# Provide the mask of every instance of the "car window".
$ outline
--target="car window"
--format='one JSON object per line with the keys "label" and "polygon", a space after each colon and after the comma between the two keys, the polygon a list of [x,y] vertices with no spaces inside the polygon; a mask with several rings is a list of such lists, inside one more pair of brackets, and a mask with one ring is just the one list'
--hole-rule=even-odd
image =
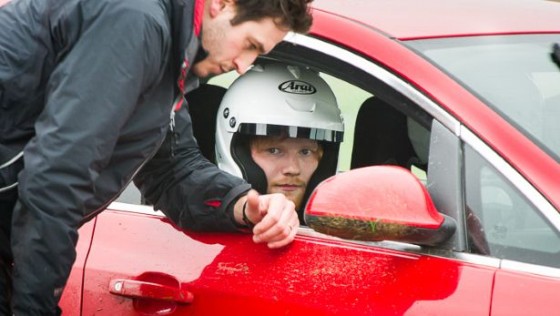
{"label": "car window", "polygon": [[467,144],[464,151],[465,167],[466,204],[467,212],[472,212],[480,224],[477,229],[471,226],[468,232],[472,240],[480,240],[484,237],[488,247],[488,255],[499,258],[555,267],[560,267],[560,237],[555,230],[542,215],[539,210],[528,201],[519,191],[485,160]]}
{"label": "car window", "polygon": [[558,161],[560,161],[560,128],[557,122],[560,117],[560,67],[551,57],[552,45],[560,41],[558,34],[538,35],[477,36],[446,39],[435,39],[411,41],[408,44],[422,52],[426,57],[448,72],[485,101],[489,105]]}

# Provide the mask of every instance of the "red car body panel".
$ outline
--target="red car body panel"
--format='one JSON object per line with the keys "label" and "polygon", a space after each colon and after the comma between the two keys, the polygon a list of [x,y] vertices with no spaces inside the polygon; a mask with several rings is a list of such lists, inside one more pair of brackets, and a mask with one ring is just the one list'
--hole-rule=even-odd
{"label": "red car body panel", "polygon": [[[314,0],[313,6],[322,10],[330,12],[369,26],[390,37],[402,40],[422,38],[431,38],[461,36],[466,36],[480,34],[503,34],[557,32],[559,27],[556,21],[560,7],[558,3],[543,1],[536,6],[533,0],[518,1],[504,0],[493,1],[477,0],[457,0],[451,1],[429,0],[420,1],[412,0],[387,1],[363,0],[349,2],[330,0]],[[353,34],[348,32],[343,38]]]}
{"label": "red car body panel", "polygon": [[553,303],[558,299],[558,293],[560,286],[558,283],[558,279],[547,277],[528,274],[522,274],[505,270],[501,270],[496,273],[492,309],[492,315],[516,316],[529,315],[534,315],[538,308],[538,315],[556,315],[559,313],[557,304]]}
{"label": "red car body panel", "polygon": [[[314,11],[314,22],[311,34],[343,46],[379,63],[415,86],[440,105],[483,140],[513,166],[547,198],[558,210],[560,207],[560,164],[518,131],[481,101],[459,84],[419,55],[405,47],[402,43],[387,35],[382,22],[377,26],[377,15],[373,12],[380,12],[379,17],[383,11],[376,11],[379,1],[356,1],[360,6],[351,6],[334,14],[318,10]],[[544,18],[534,23],[549,33],[560,33],[560,24],[543,23]],[[430,37],[437,37],[447,30],[434,19],[431,23],[427,19],[422,25],[434,23]],[[493,30],[505,32],[513,22],[508,19],[499,18],[496,23],[503,20],[510,22],[498,27],[488,28],[485,34],[503,34],[501,33],[489,33]],[[340,15],[347,11],[352,13],[352,18],[363,15],[363,11],[368,13],[367,19],[348,23],[348,18]],[[552,4],[544,17],[550,17],[550,11],[555,13],[555,22],[560,14],[560,4]],[[516,10],[510,14],[507,9],[518,7],[504,6],[498,16],[513,17],[520,12]],[[410,33],[401,30],[402,34],[411,34],[415,28],[414,20],[402,24],[408,26]],[[466,35],[456,28],[453,35]],[[334,1],[324,1],[319,4],[327,3],[334,8]],[[424,5],[423,1],[409,7],[411,8]],[[456,25],[460,24],[462,15],[458,15]],[[532,27],[526,26],[530,32],[537,31]],[[411,18],[416,14],[410,14]],[[422,36],[428,36],[427,32]],[[440,33],[435,33],[439,29]]]}
{"label": "red car body panel", "polygon": [[[150,216],[108,210],[98,216],[93,245],[90,251],[85,282],[90,285],[84,293],[83,315],[130,315],[167,310],[182,315],[368,315],[375,313],[399,315],[405,312],[420,315],[438,312],[457,315],[489,314],[494,269],[464,264],[458,261],[368,246],[327,237],[299,236],[290,247],[279,250],[269,250],[263,245],[255,245],[248,234],[220,234],[186,233],[176,229],[164,219]],[[148,272],[162,274],[178,281],[177,286],[193,295],[192,304],[178,304],[170,303],[150,304],[148,299],[137,300],[115,295],[107,298],[111,279],[134,279]],[[128,253],[121,250],[139,246],[150,251],[132,251]],[[116,236],[115,231],[123,232],[122,236]]]}

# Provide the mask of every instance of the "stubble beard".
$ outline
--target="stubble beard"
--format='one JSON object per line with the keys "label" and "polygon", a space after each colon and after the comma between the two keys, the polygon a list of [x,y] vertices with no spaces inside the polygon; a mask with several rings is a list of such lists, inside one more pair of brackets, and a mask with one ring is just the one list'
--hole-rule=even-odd
{"label": "stubble beard", "polygon": [[222,73],[219,62],[215,61],[216,54],[219,53],[220,47],[220,43],[223,43],[225,39],[225,33],[224,26],[220,24],[214,24],[203,30],[201,39],[202,45],[201,49],[204,49],[207,53],[207,57],[193,66],[193,70],[194,74],[201,78],[207,77],[212,74],[218,74]]}

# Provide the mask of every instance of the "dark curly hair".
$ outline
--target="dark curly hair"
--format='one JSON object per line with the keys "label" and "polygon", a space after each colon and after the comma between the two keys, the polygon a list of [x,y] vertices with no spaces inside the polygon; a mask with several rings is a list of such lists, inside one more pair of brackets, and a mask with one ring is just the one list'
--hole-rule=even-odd
{"label": "dark curly hair", "polygon": [[314,0],[235,0],[237,12],[236,16],[231,21],[232,25],[236,25],[246,21],[258,21],[267,17],[272,17],[279,26],[297,33],[307,33],[311,27],[312,21],[312,17],[310,13],[309,3]]}

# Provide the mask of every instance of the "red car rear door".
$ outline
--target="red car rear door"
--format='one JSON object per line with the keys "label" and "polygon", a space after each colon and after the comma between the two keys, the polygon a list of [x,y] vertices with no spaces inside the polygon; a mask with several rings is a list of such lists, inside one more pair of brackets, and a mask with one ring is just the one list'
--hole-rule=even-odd
{"label": "red car rear door", "polygon": [[[492,307],[492,315],[506,315],[510,316],[519,315],[556,315],[559,313],[558,308],[558,293],[560,293],[560,276],[557,270],[548,276],[521,272],[508,269],[497,271]],[[547,269],[543,266],[540,273],[546,273]],[[548,269],[550,273],[555,269]]]}

